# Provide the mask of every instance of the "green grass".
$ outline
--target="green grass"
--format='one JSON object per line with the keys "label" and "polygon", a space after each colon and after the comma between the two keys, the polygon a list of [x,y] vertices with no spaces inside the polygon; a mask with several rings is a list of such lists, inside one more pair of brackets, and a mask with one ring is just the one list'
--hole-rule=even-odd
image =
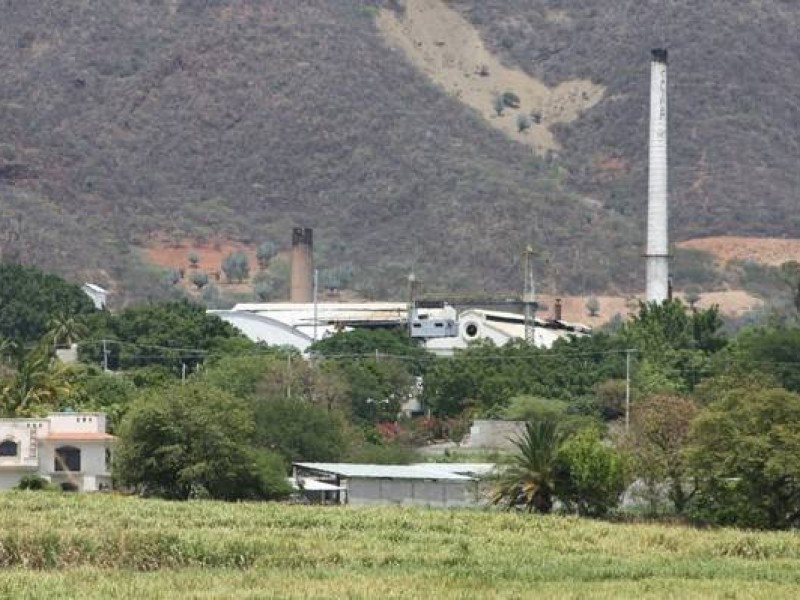
{"label": "green grass", "polygon": [[728,530],[714,531],[652,525],[624,525],[557,517],[544,517],[493,512],[433,510],[392,507],[370,508],[289,506],[274,504],[172,503],[108,496],[67,496],[44,493],[8,493],[0,496],[0,597],[118,598],[137,597],[204,598],[375,598],[521,598],[526,597],[591,598],[653,597],[658,598],[794,598],[800,594],[800,538],[791,533],[757,533]]}

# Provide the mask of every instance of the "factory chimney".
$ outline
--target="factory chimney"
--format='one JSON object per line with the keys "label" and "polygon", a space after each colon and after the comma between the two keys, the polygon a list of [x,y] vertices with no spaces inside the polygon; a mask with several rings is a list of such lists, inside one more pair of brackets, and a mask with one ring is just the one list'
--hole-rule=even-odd
{"label": "factory chimney", "polygon": [[313,301],[313,289],[312,285],[313,273],[313,230],[309,228],[294,227],[292,233],[291,273],[290,296],[290,302],[309,303]]}
{"label": "factory chimney", "polygon": [[648,302],[663,302],[669,298],[668,205],[667,160],[667,49],[656,49],[652,52],[651,69],[651,97],[650,120],[648,205],[646,263],[646,298]]}

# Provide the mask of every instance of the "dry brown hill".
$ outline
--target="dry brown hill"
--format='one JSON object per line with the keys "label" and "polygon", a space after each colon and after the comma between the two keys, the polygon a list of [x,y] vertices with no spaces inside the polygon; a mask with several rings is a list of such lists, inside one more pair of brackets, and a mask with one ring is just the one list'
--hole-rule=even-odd
{"label": "dry brown hill", "polygon": [[[798,230],[798,106],[800,6],[779,0],[755,3],[582,0],[460,0],[426,4],[396,0],[158,0],[98,3],[8,0],[0,24],[0,241],[5,255],[77,276],[119,281],[129,295],[158,295],[158,274],[141,263],[137,250],[165,229],[174,238],[219,239],[252,246],[267,238],[283,243],[295,223],[315,227],[329,263],[353,262],[360,291],[375,296],[398,294],[412,265],[431,287],[466,290],[518,288],[521,250],[529,243],[537,246],[538,273],[549,288],[578,294],[640,287],[646,156],[647,64],[649,47],[668,43],[672,51],[672,189],[675,239],[711,234],[792,235]],[[408,30],[433,43],[424,56],[464,65],[485,61],[494,89],[519,94],[524,110],[543,114],[526,137],[513,130],[514,111],[491,123],[490,90],[455,84],[459,70],[427,71],[400,38],[387,39],[387,28],[403,32],[408,16],[454,24]],[[435,37],[451,32],[453,48]]]}

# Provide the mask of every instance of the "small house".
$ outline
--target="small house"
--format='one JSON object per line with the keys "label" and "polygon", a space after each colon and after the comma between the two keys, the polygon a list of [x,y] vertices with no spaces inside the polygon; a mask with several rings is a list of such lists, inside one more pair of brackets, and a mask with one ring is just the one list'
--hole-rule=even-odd
{"label": "small house", "polygon": [[66,412],[52,414],[42,418],[22,418],[0,419],[0,490],[15,488],[25,475],[39,475],[67,491],[97,491],[111,488],[111,461],[115,437],[106,432],[106,416],[102,413],[87,413]]}

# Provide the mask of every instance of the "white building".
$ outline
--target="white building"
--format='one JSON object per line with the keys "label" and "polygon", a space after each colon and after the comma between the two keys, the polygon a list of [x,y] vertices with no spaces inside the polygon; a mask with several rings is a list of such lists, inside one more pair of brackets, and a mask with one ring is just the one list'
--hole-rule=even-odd
{"label": "white building", "polygon": [[[372,302],[368,303],[319,303],[316,309],[317,316],[315,328],[314,305],[306,303],[275,303],[239,304],[230,310],[213,310],[209,312],[232,324],[252,340],[278,346],[285,345],[292,346],[304,353],[313,342],[316,329],[316,339],[321,339],[337,331],[360,327],[373,328],[407,326],[409,312],[407,303]],[[417,309],[415,323],[436,322],[444,325],[453,322],[454,327],[442,327],[455,335],[435,335],[422,341],[429,351],[442,356],[451,356],[456,349],[466,348],[471,341],[490,340],[499,346],[516,339],[525,339],[524,316],[516,313],[471,309],[457,313],[452,306],[443,308]],[[534,342],[537,347],[550,348],[556,340],[564,337],[589,335],[592,329],[585,325],[558,320],[535,319]]]}
{"label": "white building", "polygon": [[111,488],[111,459],[114,437],[106,432],[106,416],[102,413],[52,413],[44,418],[24,418],[0,419],[0,489],[13,489],[23,476],[31,474],[39,475],[66,490],[85,491],[95,491]]}
{"label": "white building", "polygon": [[[525,318],[522,314],[480,309],[470,309],[458,313],[458,332],[456,336],[426,339],[425,346],[430,352],[442,356],[450,356],[458,349],[465,349],[472,342],[489,340],[499,347],[517,339],[525,339]],[[533,330],[534,346],[541,348],[550,348],[558,339],[591,334],[591,328],[585,325],[559,320],[546,320],[535,318]]]}
{"label": "white building", "polygon": [[83,292],[92,300],[96,309],[101,310],[105,309],[109,292],[105,289],[98,285],[90,283],[84,283],[82,287]]}
{"label": "white building", "polygon": [[364,505],[369,504],[396,504],[441,507],[454,507],[477,505],[480,501],[477,477],[490,473],[494,466],[473,464],[466,465],[425,463],[409,465],[384,465],[337,463],[293,463],[293,476],[300,488],[308,486],[314,491],[324,488],[328,500],[337,501],[342,504]]}

